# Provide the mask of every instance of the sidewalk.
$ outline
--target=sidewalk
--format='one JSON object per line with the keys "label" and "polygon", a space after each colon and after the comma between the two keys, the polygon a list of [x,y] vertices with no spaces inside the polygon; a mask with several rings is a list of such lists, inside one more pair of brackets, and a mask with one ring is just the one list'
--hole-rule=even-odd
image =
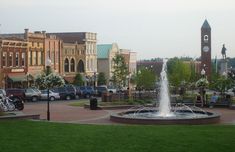
{"label": "sidewalk", "polygon": [[[68,104],[72,102],[64,101],[66,102],[52,102],[50,105],[50,115],[51,121],[60,122],[74,123],[89,124],[118,124],[109,120],[110,113],[123,111],[123,109],[121,110],[96,110],[84,109],[83,107],[69,106],[70,105]],[[29,114],[40,114],[40,119],[45,119],[46,121],[47,111],[47,105],[46,101],[41,103],[27,103],[25,104],[25,108],[22,113]],[[224,108],[213,108],[215,109],[204,108],[204,110],[212,112],[216,112],[220,114],[221,114],[220,123],[223,124],[235,124],[235,110],[228,109]]]}

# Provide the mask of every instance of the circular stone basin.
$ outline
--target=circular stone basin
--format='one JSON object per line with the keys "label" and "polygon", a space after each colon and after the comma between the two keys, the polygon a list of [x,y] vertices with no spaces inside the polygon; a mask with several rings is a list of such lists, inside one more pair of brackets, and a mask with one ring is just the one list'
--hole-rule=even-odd
{"label": "circular stone basin", "polygon": [[197,111],[193,110],[193,114],[191,110],[180,110],[176,112],[174,112],[173,116],[165,117],[158,116],[158,111],[156,110],[149,111],[145,110],[138,112],[135,110],[131,111],[123,112],[112,114],[110,116],[110,120],[115,122],[133,124],[149,124],[147,125],[156,124],[168,125],[171,124],[191,124],[196,125],[205,124],[209,124],[218,123],[220,119],[220,115],[216,113],[208,112]]}

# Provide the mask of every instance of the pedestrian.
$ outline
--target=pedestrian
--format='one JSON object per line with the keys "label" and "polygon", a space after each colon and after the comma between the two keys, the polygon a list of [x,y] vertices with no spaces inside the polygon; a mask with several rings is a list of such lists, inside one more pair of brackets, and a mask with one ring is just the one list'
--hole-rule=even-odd
{"label": "pedestrian", "polygon": [[208,107],[212,108],[213,108],[213,107],[217,101],[218,100],[218,96],[217,95],[215,91],[211,97],[210,106]]}

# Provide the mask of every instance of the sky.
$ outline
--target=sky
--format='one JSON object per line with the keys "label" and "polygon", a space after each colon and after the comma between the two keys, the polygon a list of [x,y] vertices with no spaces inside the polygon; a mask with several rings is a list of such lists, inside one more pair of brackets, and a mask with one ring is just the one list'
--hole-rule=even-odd
{"label": "sky", "polygon": [[228,57],[235,57],[235,0],[0,0],[0,33],[15,33],[24,32],[24,28],[28,28],[32,31],[40,31],[45,30],[48,32],[93,32],[97,33],[97,44],[109,44],[114,42],[118,44],[119,48],[124,49],[129,49],[137,53],[138,59],[143,59],[159,57],[163,58],[178,57],[185,57],[187,56],[195,58],[200,57],[200,29],[205,19],[207,19],[212,29],[212,57],[222,58],[221,52],[222,44],[226,45]]}

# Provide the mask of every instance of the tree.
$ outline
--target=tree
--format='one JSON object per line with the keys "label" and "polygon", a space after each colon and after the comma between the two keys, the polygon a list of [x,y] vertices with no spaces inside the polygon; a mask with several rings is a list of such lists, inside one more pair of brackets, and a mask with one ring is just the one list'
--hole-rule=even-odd
{"label": "tree", "polygon": [[168,71],[168,76],[170,84],[176,87],[179,87],[183,82],[184,84],[189,82],[190,78],[193,79],[191,76],[191,71],[193,70],[191,70],[192,68],[190,64],[186,63],[185,63],[181,60],[177,58],[172,58],[174,59],[170,59],[167,63]]}
{"label": "tree", "polygon": [[80,86],[82,86],[84,83],[82,76],[80,73],[77,73],[74,80],[74,84]]}
{"label": "tree", "polygon": [[63,86],[65,83],[63,78],[59,75],[55,73],[51,73],[53,72],[50,70],[46,71],[42,71],[44,72],[36,76],[35,82],[38,87],[38,88],[43,89],[51,88],[56,87]]}
{"label": "tree", "polygon": [[226,91],[231,88],[234,87],[234,80],[230,79],[232,78],[227,78],[226,76],[222,76],[218,78],[215,82],[213,86],[217,91],[220,91],[221,95],[222,95],[224,96]]}
{"label": "tree", "polygon": [[105,85],[106,84],[106,80],[105,73],[104,72],[100,72],[98,75],[98,85]]}
{"label": "tree", "polygon": [[137,87],[139,90],[144,89],[149,90],[154,88],[156,83],[156,77],[154,73],[153,71],[152,73],[152,71],[148,69],[142,68],[136,75],[135,82],[137,86]]}
{"label": "tree", "polygon": [[118,54],[114,57],[116,58],[113,58],[114,67],[112,68],[114,68],[112,80],[116,87],[117,86],[119,88],[123,88],[121,87],[125,86],[127,77],[128,75],[128,69],[125,63],[125,61],[124,57],[119,54]]}

